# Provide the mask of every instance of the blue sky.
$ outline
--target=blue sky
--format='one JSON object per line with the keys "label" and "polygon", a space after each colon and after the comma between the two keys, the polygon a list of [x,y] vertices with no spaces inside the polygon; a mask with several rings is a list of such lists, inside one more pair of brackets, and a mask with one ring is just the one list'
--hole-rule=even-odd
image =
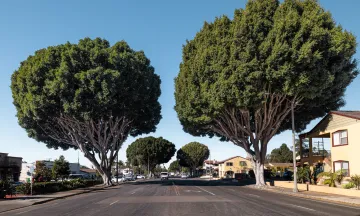
{"label": "blue sky", "polygon": [[[37,50],[45,47],[64,43],[68,41],[75,43],[80,39],[86,37],[99,37],[107,39],[112,44],[120,40],[126,40],[134,50],[143,50],[162,79],[162,94],[160,99],[163,117],[154,136],[161,136],[176,144],[177,149],[190,141],[198,141],[209,146],[211,153],[211,158],[219,160],[236,155],[246,156],[244,150],[230,143],[221,142],[217,139],[201,138],[184,133],[174,110],[174,77],[178,74],[182,51],[182,47],[186,39],[192,39],[202,26],[205,21],[212,22],[216,16],[227,15],[232,17],[234,9],[244,7],[246,0],[184,0],[180,1],[158,0],[151,1],[147,0],[97,1],[82,0],[74,1],[67,0],[59,1],[36,0],[32,1],[14,0],[3,2],[0,8],[0,96],[1,100],[0,111],[0,152],[6,152],[13,156],[19,156],[29,162],[41,159],[54,159],[63,154],[71,162],[76,162],[78,153],[73,150],[66,151],[49,149],[43,144],[30,139],[22,128],[18,124],[9,86],[11,74],[19,67],[19,63]],[[358,24],[360,1],[353,0],[319,0],[325,9],[331,11],[336,21],[349,31],[359,37],[360,29]],[[359,96],[360,88],[360,76],[347,89],[345,97],[347,103],[343,110],[360,110]],[[291,132],[287,131],[273,138],[268,146],[269,152],[283,143],[291,144]],[[136,139],[130,136],[120,151],[119,158],[125,160],[125,153],[127,145]],[[80,163],[86,165],[91,164],[80,153]],[[308,125],[308,130],[317,123],[318,119]],[[355,57],[360,58],[358,53]]]}

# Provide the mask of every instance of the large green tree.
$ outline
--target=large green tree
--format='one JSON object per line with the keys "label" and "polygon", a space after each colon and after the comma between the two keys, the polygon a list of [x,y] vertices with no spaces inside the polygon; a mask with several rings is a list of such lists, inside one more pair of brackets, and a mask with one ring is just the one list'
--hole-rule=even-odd
{"label": "large green tree", "polygon": [[285,0],[282,4],[277,0],[252,0],[247,2],[246,9],[236,9],[232,20],[225,16],[219,17],[212,23],[205,23],[194,39],[187,41],[183,48],[183,57],[175,84],[176,111],[185,131],[195,136],[218,136],[223,140],[229,141],[245,149],[251,156],[258,186],[264,186],[263,167],[267,150],[267,144],[274,135],[291,128],[290,108],[295,107],[295,126],[297,131],[302,131],[311,120],[323,116],[331,110],[336,110],[344,105],[343,96],[346,88],[358,74],[353,56],[356,50],[356,39],[351,33],[344,30],[333,19],[330,13],[324,10],[316,0]]}
{"label": "large green tree", "polygon": [[93,40],[86,37],[75,44],[68,43],[39,50],[22,62],[18,70],[13,73],[11,87],[19,123],[27,132],[30,137],[45,144],[50,148],[61,148],[66,149],[70,147],[79,148],[91,162],[101,175],[105,184],[111,184],[110,175],[112,165],[123,143],[129,135],[134,136],[154,132],[161,118],[161,107],[158,101],[160,94],[160,77],[154,73],[154,68],[150,65],[150,61],[145,55],[143,51],[133,51],[125,41],[116,42],[112,47],[107,40],[97,38]]}
{"label": "large green tree", "polygon": [[176,151],[175,145],[169,141],[161,137],[157,138],[150,136],[151,137],[140,138],[135,141],[128,146],[126,153],[127,159],[132,165],[137,166],[141,165],[146,167],[150,171],[154,171],[154,168],[158,165],[169,162],[169,161],[174,155]]}
{"label": "large green tree", "polygon": [[62,180],[67,177],[69,176],[70,172],[70,165],[68,161],[66,161],[64,156],[62,155],[59,157],[60,158],[55,160],[52,169],[52,175],[54,179],[56,179],[61,178]]}
{"label": "large green tree", "polygon": [[271,151],[271,153],[268,158],[269,160],[269,162],[278,163],[289,163],[293,162],[293,153],[284,142],[279,148],[276,148]]}
{"label": "large green tree", "polygon": [[171,162],[169,166],[169,171],[172,172],[179,172],[181,171],[181,167],[179,163],[179,160],[174,160],[176,161]]}
{"label": "large green tree", "polygon": [[210,152],[207,146],[203,144],[196,142],[191,142],[185,145],[177,151],[177,158],[179,161],[180,166],[189,167],[192,173],[193,175],[193,173],[198,167],[203,166],[204,161],[209,158]]}

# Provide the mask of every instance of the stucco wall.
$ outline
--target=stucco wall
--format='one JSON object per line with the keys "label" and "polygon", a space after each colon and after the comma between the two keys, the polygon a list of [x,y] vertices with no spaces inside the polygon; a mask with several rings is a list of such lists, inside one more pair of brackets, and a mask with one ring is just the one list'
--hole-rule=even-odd
{"label": "stucco wall", "polygon": [[[332,133],[338,130],[348,129],[348,145],[341,146],[331,147],[332,162],[336,161],[341,160],[349,161],[350,175],[359,174],[360,174],[360,154],[359,156],[360,150],[360,121],[356,120],[356,124],[352,124],[348,126],[343,126],[335,128],[332,128],[331,133],[331,144],[332,142]],[[333,162],[332,164],[332,168],[334,171]]]}
{"label": "stucco wall", "polygon": [[[354,190],[339,188],[330,187],[326,186],[313,185],[309,185],[309,191],[326,193],[333,194],[349,196],[360,197],[360,190]],[[274,181],[274,186],[286,188],[293,188],[294,186],[293,182],[281,181]],[[307,190],[306,184],[297,184],[298,188],[300,191],[304,191]]]}
{"label": "stucco wall", "polygon": [[[252,165],[250,161],[244,158],[240,157],[238,157],[228,160],[221,164],[219,164],[219,177],[225,177],[225,173],[228,171],[232,171],[235,173],[241,173],[242,170],[246,170],[247,171],[250,169],[252,169]],[[246,167],[244,166],[240,166],[240,161],[245,161],[247,165]],[[226,166],[226,162],[227,164],[228,162],[232,162],[233,164],[233,166]]]}
{"label": "stucco wall", "polygon": [[[313,136],[325,134],[330,134],[331,152],[331,170],[334,170],[333,163],[335,161],[343,160],[344,161],[349,161],[350,175],[360,174],[360,158],[359,154],[360,150],[360,120],[356,120],[356,119],[333,114],[325,118],[319,125],[318,124],[315,131],[309,136]],[[333,139],[333,133],[340,130],[348,130],[348,145],[332,147]],[[316,162],[317,158],[313,156],[311,163]],[[307,161],[303,157],[302,161]]]}

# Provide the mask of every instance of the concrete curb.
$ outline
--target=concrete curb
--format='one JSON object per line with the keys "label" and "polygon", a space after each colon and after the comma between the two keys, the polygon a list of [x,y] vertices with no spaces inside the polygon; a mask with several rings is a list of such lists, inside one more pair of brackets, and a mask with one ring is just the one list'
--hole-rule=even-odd
{"label": "concrete curb", "polygon": [[265,190],[271,192],[282,194],[284,194],[295,197],[310,199],[316,201],[328,202],[329,203],[346,205],[354,207],[360,207],[360,204],[348,202],[335,200],[329,199],[311,195],[294,193],[292,192],[280,191],[281,187],[274,188],[270,188],[260,189],[254,187],[250,187],[259,190]]}
{"label": "concrete curb", "polygon": [[49,202],[60,199],[62,199],[74,196],[83,194],[92,192],[98,190],[106,189],[106,188],[119,186],[120,184],[119,185],[107,186],[99,188],[95,188],[80,192],[57,197],[39,201],[31,204],[6,210],[4,211],[0,211],[0,214],[15,210],[16,210],[28,207],[35,205],[43,204]]}

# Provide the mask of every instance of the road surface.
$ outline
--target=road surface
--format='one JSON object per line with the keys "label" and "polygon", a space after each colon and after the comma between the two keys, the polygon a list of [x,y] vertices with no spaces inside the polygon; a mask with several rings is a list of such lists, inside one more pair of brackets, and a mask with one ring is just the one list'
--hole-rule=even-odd
{"label": "road surface", "polygon": [[170,180],[163,182],[159,181],[131,183],[122,185],[117,188],[111,188],[54,201],[7,212],[0,214],[0,216],[7,215],[38,216],[88,216],[97,215],[95,216],[120,215],[129,216],[134,215],[138,216],[151,215],[157,216],[194,215],[204,215],[208,216],[217,215],[221,216],[228,215],[245,215],[249,216],[262,215],[266,216],[277,215],[304,215],[308,216],[315,215],[341,215],[343,216],[360,215],[360,208],[334,204],[304,199],[271,192],[258,190],[247,187],[236,186],[214,185],[210,186],[207,181],[182,180]]}

